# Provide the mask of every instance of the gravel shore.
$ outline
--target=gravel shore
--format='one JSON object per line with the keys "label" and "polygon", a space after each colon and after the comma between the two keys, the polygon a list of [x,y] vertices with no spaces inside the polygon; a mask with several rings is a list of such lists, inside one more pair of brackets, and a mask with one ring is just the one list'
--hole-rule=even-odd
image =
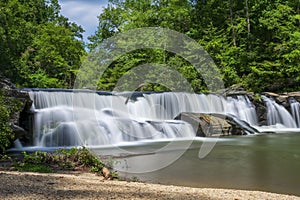
{"label": "gravel shore", "polygon": [[103,180],[103,178],[91,173],[74,172],[70,173],[56,173],[50,174],[23,172],[6,171],[0,171],[0,179],[1,183],[0,188],[0,199],[223,199],[239,200],[242,199],[268,199],[272,200],[283,199],[300,199],[300,197],[295,196],[254,191],[215,189],[182,187],[143,183],[122,181],[113,181]]}

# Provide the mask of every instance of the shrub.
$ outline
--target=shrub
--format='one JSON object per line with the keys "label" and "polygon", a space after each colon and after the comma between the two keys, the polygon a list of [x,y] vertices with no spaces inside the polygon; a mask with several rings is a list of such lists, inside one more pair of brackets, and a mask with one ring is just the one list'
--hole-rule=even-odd
{"label": "shrub", "polygon": [[5,152],[6,148],[7,148],[10,146],[11,142],[14,138],[11,127],[10,126],[10,113],[7,107],[3,96],[1,90],[0,93],[0,153],[1,153]]}
{"label": "shrub", "polygon": [[15,138],[11,126],[12,126],[11,119],[18,117],[12,115],[16,115],[20,111],[22,107],[22,102],[16,98],[5,96],[4,90],[0,89],[0,154],[4,153],[8,147],[10,147],[12,142]]}
{"label": "shrub", "polygon": [[[23,160],[14,163],[14,166],[17,170],[22,171],[43,172],[44,173],[52,172],[56,170],[83,170],[98,173],[102,175],[102,170],[105,165],[102,161],[95,156],[87,149],[85,147],[81,148],[73,148],[68,150],[64,149],[60,149],[52,153],[36,151],[36,152],[30,154],[30,153],[23,152]],[[112,178],[118,178],[118,175],[116,173],[112,173]]]}

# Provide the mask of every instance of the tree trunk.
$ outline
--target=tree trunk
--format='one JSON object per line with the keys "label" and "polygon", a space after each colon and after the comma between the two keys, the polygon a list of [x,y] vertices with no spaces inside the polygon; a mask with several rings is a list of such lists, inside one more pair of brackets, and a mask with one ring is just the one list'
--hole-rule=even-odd
{"label": "tree trunk", "polygon": [[248,30],[247,34],[248,33],[247,37],[248,41],[248,49],[251,49],[250,40],[251,27],[249,15],[249,9],[248,0],[245,0],[246,13],[247,25],[247,32]]}
{"label": "tree trunk", "polygon": [[236,41],[236,35],[234,27],[233,13],[232,4],[232,0],[229,0],[229,4],[230,18],[230,22],[232,26],[232,31],[233,45],[236,46],[237,46]]}

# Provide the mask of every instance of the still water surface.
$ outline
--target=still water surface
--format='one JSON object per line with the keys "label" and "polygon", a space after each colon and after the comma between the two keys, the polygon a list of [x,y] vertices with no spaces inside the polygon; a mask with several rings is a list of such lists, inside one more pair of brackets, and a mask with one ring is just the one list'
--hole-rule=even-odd
{"label": "still water surface", "polygon": [[208,155],[201,159],[198,156],[200,149],[204,139],[151,142],[140,143],[134,145],[124,144],[117,147],[111,147],[91,148],[95,153],[100,154],[117,156],[114,159],[114,166],[120,171],[120,175],[127,178],[136,178],[140,181],[184,186],[241,189],[257,190],[289,194],[300,195],[300,134],[290,133],[292,134],[270,134],[240,137],[218,138],[216,144]]}

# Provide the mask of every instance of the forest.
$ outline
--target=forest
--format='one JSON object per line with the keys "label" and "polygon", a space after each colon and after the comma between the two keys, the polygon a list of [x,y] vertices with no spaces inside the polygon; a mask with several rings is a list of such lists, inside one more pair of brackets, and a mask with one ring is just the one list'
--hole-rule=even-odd
{"label": "forest", "polygon": [[[236,84],[244,88],[248,91],[258,92],[267,91],[279,92],[300,90],[300,0],[157,0],[109,0],[108,4],[98,16],[99,24],[94,34],[89,37],[89,44],[84,44],[82,36],[84,29],[60,14],[61,8],[57,0],[1,0],[0,5],[0,76],[11,80],[17,87],[60,88],[73,88],[77,73],[83,61],[89,53],[94,51],[103,41],[115,35],[135,28],[150,27],[164,27],[185,34],[203,46],[216,63],[226,87]],[[117,82],[127,71],[135,67],[148,63],[166,64],[181,73],[190,83],[196,92],[208,91],[203,81],[201,75],[194,70],[190,63],[173,53],[157,49],[141,49],[123,55],[113,62],[98,81],[97,90],[113,91]],[[142,90],[161,91],[171,90],[161,85],[149,84]]]}

